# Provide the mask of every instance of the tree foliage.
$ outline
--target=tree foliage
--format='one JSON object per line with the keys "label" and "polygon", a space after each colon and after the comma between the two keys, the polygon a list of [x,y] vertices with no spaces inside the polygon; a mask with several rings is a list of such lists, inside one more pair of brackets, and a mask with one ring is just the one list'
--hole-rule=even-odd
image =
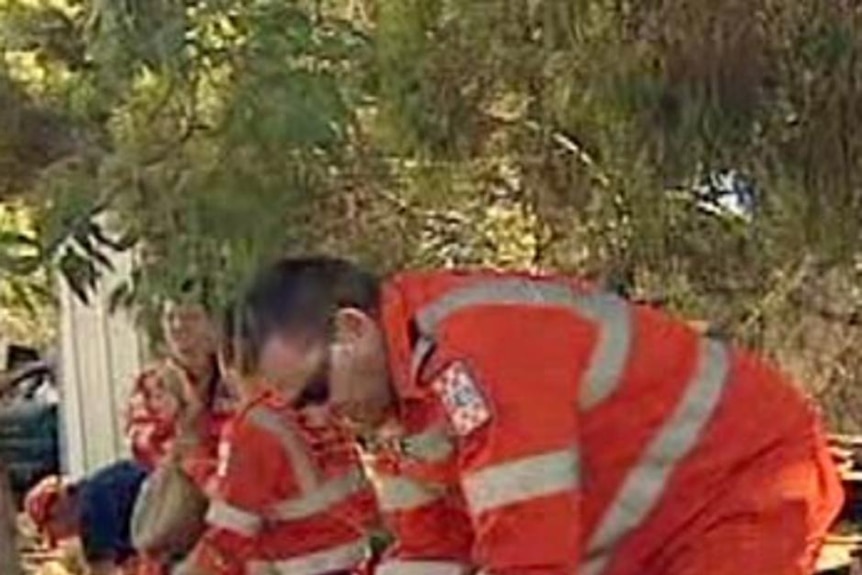
{"label": "tree foliage", "polygon": [[[553,268],[580,273],[691,315],[705,316],[748,343],[792,359],[817,347],[813,330],[795,328],[815,322],[844,342],[859,342],[862,139],[855,130],[862,108],[858,5],[850,1],[558,0],[4,0],[0,17],[5,60],[0,72],[0,182],[6,196],[24,197],[38,213],[35,237],[41,262],[59,268],[83,296],[92,290],[112,251],[137,246],[133,279],[115,293],[115,301],[148,311],[190,279],[206,279],[216,304],[230,298],[259,263],[288,252],[337,252],[359,258],[381,269],[458,264]],[[751,218],[719,217],[705,210],[694,191],[722,170],[737,170],[757,191]],[[827,396],[861,374],[846,355],[824,360],[824,352],[794,368]]]}

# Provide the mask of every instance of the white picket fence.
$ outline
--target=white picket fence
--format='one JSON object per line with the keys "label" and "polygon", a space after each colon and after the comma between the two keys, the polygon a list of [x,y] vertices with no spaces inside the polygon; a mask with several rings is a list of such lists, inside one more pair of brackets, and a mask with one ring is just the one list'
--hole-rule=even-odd
{"label": "white picket fence", "polygon": [[143,340],[127,313],[110,314],[108,298],[111,290],[130,271],[131,255],[122,254],[114,258],[115,270],[87,306],[80,302],[65,283],[60,280],[60,315],[59,338],[60,350],[59,373],[61,400],[61,451],[66,472],[78,477],[128,454],[123,433],[123,413],[131,385],[143,362]]}

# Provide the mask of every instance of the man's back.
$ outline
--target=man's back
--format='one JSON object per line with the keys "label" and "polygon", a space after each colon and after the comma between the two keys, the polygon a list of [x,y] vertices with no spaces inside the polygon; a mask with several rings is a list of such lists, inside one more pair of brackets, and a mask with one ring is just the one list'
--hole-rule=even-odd
{"label": "man's back", "polygon": [[[587,573],[631,573],[649,571],[669,549],[690,544],[692,532],[703,531],[730,512],[750,513],[755,502],[743,494],[752,487],[768,493],[773,486],[768,477],[798,464],[805,470],[782,478],[773,502],[780,507],[787,492],[824,503],[794,519],[802,526],[828,522],[838,502],[834,474],[822,453],[816,417],[805,399],[772,368],[722,343],[702,338],[683,322],[608,295],[592,293],[567,280],[492,273],[440,273],[398,277],[387,286],[383,314],[397,387],[429,413],[441,405],[451,433],[457,437],[460,485],[475,523],[473,559],[492,572],[517,573],[537,564],[558,566],[541,572],[567,572],[579,566]],[[511,552],[528,540],[532,551]],[[794,528],[779,525],[776,538]],[[504,525],[518,525],[515,531],[500,528]]]}

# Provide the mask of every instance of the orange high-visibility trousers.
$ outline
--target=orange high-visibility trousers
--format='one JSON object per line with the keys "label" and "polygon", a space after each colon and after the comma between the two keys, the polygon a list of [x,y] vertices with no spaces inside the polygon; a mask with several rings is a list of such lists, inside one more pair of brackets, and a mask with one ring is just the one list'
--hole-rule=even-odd
{"label": "orange high-visibility trousers", "polygon": [[703,517],[685,533],[685,539],[676,545],[669,545],[662,557],[646,567],[644,572],[657,575],[811,575],[814,571],[816,560],[826,534],[843,501],[842,489],[827,450],[824,436],[816,428],[812,436],[799,438],[797,444],[789,444],[758,462],[757,471],[741,473],[739,483],[731,486],[720,505],[715,506],[722,513]]}

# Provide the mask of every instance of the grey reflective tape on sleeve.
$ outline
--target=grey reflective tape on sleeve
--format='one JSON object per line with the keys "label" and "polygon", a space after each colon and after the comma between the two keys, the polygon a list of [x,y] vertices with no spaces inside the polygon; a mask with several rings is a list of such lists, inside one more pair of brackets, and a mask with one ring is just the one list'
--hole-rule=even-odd
{"label": "grey reflective tape on sleeve", "polygon": [[445,492],[410,478],[402,476],[380,474],[375,479],[378,489],[378,498],[381,510],[387,513],[413,510],[429,504],[441,498]]}
{"label": "grey reflective tape on sleeve", "polygon": [[304,496],[282,502],[274,506],[266,516],[271,519],[288,520],[296,520],[312,516],[326,511],[364,489],[371,487],[362,470],[357,467],[344,475],[319,484],[318,487]]}
{"label": "grey reflective tape on sleeve", "polygon": [[209,525],[239,534],[248,537],[254,537],[260,530],[263,522],[260,517],[252,513],[237,508],[228,504],[223,501],[216,500],[211,503],[206,515],[206,521]]}
{"label": "grey reflective tape on sleeve", "polygon": [[496,464],[467,475],[462,479],[463,490],[472,514],[476,515],[492,510],[541,497],[564,493],[572,493],[578,488],[580,480],[580,466],[578,452],[574,449],[566,449]]}

